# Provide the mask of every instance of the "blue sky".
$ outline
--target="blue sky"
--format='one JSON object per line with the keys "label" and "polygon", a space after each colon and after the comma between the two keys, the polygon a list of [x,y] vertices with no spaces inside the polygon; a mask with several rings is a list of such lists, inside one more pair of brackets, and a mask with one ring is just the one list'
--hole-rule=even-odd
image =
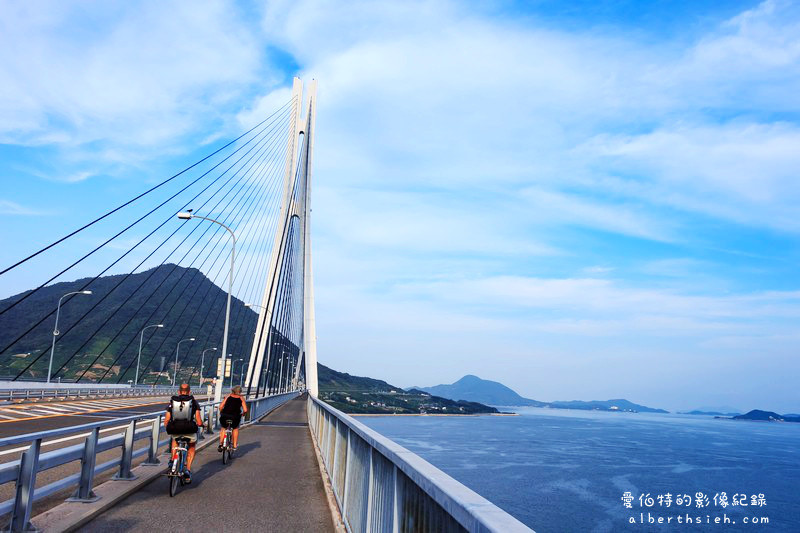
{"label": "blue sky", "polygon": [[[344,2],[302,1],[160,5],[156,3],[5,2],[0,7],[0,215],[5,263],[51,239],[53,227],[72,228],[186,165],[287,101],[292,75],[320,80],[313,227],[320,361],[341,370],[378,377],[402,386],[451,382],[468,372],[507,383],[524,395],[541,400],[626,398],[669,410],[721,405],[797,412],[797,398],[800,240],[800,148],[800,7],[790,2]],[[2,296],[22,291],[41,279],[35,271],[1,282]]]}

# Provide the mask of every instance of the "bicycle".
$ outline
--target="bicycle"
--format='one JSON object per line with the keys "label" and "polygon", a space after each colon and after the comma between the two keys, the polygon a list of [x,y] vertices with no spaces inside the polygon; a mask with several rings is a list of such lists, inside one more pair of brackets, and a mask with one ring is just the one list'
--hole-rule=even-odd
{"label": "bicycle", "polygon": [[229,418],[227,422],[222,443],[222,460],[223,464],[227,464],[227,462],[231,459],[233,455],[232,438],[232,422]]}
{"label": "bicycle", "polygon": [[185,483],[184,474],[185,476],[187,453],[190,442],[187,437],[176,437],[176,445],[173,451],[171,464],[166,475],[169,477],[169,493],[170,497],[174,497],[177,492],[178,482],[182,487]]}

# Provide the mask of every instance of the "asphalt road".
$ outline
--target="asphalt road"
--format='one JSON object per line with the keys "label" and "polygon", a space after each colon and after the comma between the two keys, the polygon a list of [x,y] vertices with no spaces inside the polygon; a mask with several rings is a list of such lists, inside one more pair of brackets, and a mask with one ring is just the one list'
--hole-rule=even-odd
{"label": "asphalt road", "polygon": [[94,532],[162,531],[168,529],[178,531],[202,530],[206,531],[317,532],[335,531],[307,422],[305,396],[287,403],[260,422],[242,430],[237,454],[228,465],[223,465],[216,447],[211,446],[198,453],[194,463],[192,484],[181,488],[174,498],[169,498],[167,477],[159,478],[86,525],[79,531]]}

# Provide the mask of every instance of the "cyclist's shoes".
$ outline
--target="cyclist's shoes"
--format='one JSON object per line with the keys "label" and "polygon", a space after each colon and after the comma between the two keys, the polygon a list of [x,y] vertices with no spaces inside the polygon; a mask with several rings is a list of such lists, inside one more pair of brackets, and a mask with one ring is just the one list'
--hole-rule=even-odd
{"label": "cyclist's shoes", "polygon": [[190,484],[191,482],[191,473],[187,468],[184,473],[184,481],[186,484]]}
{"label": "cyclist's shoes", "polygon": [[218,445],[218,452],[222,452],[223,451],[223,447],[222,445]]}
{"label": "cyclist's shoes", "polygon": [[238,449],[236,448],[238,447],[234,446],[232,447],[232,451],[236,452],[235,451]]}

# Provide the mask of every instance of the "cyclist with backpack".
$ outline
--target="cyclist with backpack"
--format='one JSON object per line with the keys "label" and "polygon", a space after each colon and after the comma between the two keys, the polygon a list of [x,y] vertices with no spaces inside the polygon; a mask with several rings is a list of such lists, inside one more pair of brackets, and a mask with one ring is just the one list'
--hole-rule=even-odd
{"label": "cyclist with backpack", "polygon": [[[235,451],[238,445],[239,426],[241,421],[242,414],[247,412],[247,405],[244,399],[241,395],[241,386],[237,385],[232,388],[231,392],[220,405],[220,425],[223,429],[227,427],[228,420],[231,422],[233,451]],[[220,443],[217,450],[222,453],[224,440],[224,431],[220,431]]]}
{"label": "cyclist with backpack", "polygon": [[203,425],[199,404],[191,393],[190,386],[186,383],[180,384],[179,395],[172,396],[170,402],[167,407],[164,421],[167,433],[172,437],[171,448],[173,454],[176,444],[176,438],[183,437],[189,441],[186,469],[184,479],[185,483],[191,483],[191,468],[195,453],[195,447],[198,428]]}

